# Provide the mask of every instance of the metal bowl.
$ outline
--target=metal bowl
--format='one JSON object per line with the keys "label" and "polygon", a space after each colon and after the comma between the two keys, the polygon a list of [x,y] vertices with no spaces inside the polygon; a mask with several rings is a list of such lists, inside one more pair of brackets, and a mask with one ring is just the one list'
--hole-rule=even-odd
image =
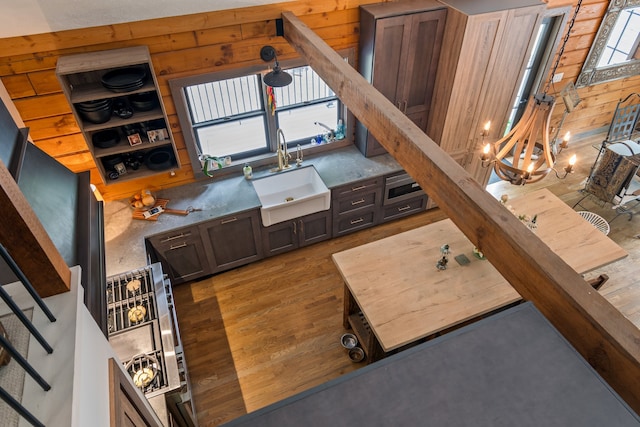
{"label": "metal bowl", "polygon": [[357,337],[353,334],[349,333],[347,333],[341,336],[341,343],[344,348],[348,349],[352,349],[356,347],[358,343]]}
{"label": "metal bowl", "polygon": [[350,360],[355,363],[363,361],[365,357],[365,354],[362,348],[358,347],[353,347],[355,348],[350,349],[348,353]]}

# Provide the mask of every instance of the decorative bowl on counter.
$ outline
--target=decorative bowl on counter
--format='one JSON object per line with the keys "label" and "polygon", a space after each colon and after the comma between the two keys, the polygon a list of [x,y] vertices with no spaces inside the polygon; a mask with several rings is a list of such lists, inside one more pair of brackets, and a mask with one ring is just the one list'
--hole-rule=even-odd
{"label": "decorative bowl on counter", "polygon": [[135,194],[131,197],[129,201],[132,208],[136,210],[141,211],[147,210],[151,208],[155,205],[156,201],[155,197],[150,190],[145,189],[140,192]]}

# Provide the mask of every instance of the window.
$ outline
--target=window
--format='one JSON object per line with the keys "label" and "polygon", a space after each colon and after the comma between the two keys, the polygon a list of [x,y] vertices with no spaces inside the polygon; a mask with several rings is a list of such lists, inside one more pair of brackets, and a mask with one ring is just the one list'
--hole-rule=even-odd
{"label": "window", "polygon": [[339,117],[338,101],[334,93],[308,65],[287,70],[293,77],[293,81],[289,86],[273,89],[277,100],[276,119],[277,127],[282,129],[288,141],[299,143],[307,143],[317,135],[325,132],[327,130],[321,126],[323,125],[335,130]]}
{"label": "window", "polygon": [[637,48],[637,41],[640,28],[640,7],[625,9],[621,11],[608,39],[597,66],[598,68],[606,66],[621,64],[631,59]]}
{"label": "window", "polygon": [[560,34],[563,22],[563,15],[552,15],[544,18],[540,26],[517,93],[508,120],[503,136],[506,135],[519,120],[522,116],[530,99],[545,83],[542,79],[542,74],[545,70],[544,65],[553,59],[553,53],[551,49],[554,45],[555,41]]}
{"label": "window", "polygon": [[184,91],[189,117],[198,153],[220,157],[231,156],[234,161],[274,151],[276,146],[275,135],[278,128],[283,129],[288,145],[301,144],[308,144],[318,135],[328,131],[325,127],[335,129],[343,109],[335,94],[308,65],[284,70],[293,75],[293,82],[285,87],[273,89],[277,109],[273,115],[268,100],[267,89],[262,83],[261,74],[255,74],[228,78],[185,86]]}
{"label": "window", "polygon": [[266,113],[258,76],[252,75],[199,84],[186,87],[185,92],[188,103],[191,120],[200,153],[221,157],[240,153],[248,155],[267,151],[268,147],[265,143],[267,139]]}

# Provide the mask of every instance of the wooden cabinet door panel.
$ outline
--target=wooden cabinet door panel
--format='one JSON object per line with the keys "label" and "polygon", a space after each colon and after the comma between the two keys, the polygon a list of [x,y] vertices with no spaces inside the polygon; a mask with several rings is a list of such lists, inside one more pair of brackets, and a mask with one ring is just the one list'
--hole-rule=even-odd
{"label": "wooden cabinet door panel", "polygon": [[321,241],[330,239],[332,236],[332,210],[326,210],[289,221],[262,228],[263,247],[265,256],[270,256],[286,252]]}
{"label": "wooden cabinet door panel", "polygon": [[264,252],[265,256],[270,256],[296,249],[299,246],[297,232],[298,225],[296,220],[272,225],[268,227],[263,228],[262,236]]}
{"label": "wooden cabinet door panel", "polygon": [[148,404],[143,401],[144,398],[135,387],[131,379],[127,377],[123,369],[119,366],[119,362],[112,358],[108,361],[110,396],[110,427],[161,427],[160,423],[154,415]]}
{"label": "wooden cabinet door panel", "polygon": [[183,242],[164,251],[161,255],[161,262],[169,268],[164,270],[170,275],[173,284],[178,284],[190,280],[204,276],[208,273],[208,265],[203,246],[201,241],[194,241],[192,242]]}
{"label": "wooden cabinet door panel", "polygon": [[[408,116],[424,131],[428,120],[443,32],[447,10],[438,5],[425,3],[423,11],[413,5],[397,6],[391,14],[385,5],[366,5],[361,8],[360,72],[388,99],[401,111]],[[385,149],[361,123],[357,121],[356,132],[356,145],[368,157],[386,153]]]}
{"label": "wooden cabinet door panel", "polygon": [[446,14],[445,9],[412,15],[412,29],[407,47],[408,52],[404,78],[403,78],[399,96],[401,110],[415,122],[423,131],[425,130],[434,87]]}
{"label": "wooden cabinet door panel", "polygon": [[331,238],[332,232],[331,210],[327,210],[306,216],[298,220],[298,237],[300,246],[304,246],[308,245]]}
{"label": "wooden cabinet door panel", "polygon": [[161,262],[163,267],[163,271],[169,275],[173,285],[203,277],[212,273],[211,268],[197,227],[173,230],[172,232],[147,238],[147,248],[151,247],[151,255],[152,260]]}
{"label": "wooden cabinet door panel", "polygon": [[213,272],[226,270],[258,260],[264,256],[261,243],[260,220],[258,210],[256,210],[214,220],[200,226],[200,230],[212,265]]}
{"label": "wooden cabinet door panel", "polygon": [[411,20],[404,16],[397,16],[399,17],[388,18],[377,21],[376,26],[375,44],[373,72],[373,79],[372,84],[388,99],[400,108],[398,96],[398,87],[403,83],[407,58],[407,53],[403,49],[408,40],[408,36],[410,32]]}

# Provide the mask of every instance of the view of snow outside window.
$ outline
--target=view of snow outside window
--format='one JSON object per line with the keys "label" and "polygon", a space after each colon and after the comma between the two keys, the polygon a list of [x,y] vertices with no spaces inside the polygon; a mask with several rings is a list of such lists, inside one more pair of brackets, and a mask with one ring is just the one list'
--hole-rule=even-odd
{"label": "view of snow outside window", "polygon": [[308,65],[284,70],[293,76],[293,81],[290,85],[280,88],[273,88],[276,101],[276,112],[272,115],[259,74],[211,82],[190,86],[185,89],[194,130],[201,154],[221,157],[230,156],[235,159],[268,152],[270,146],[268,142],[268,124],[270,120],[272,128],[281,128],[288,143],[296,143],[305,144],[328,131],[322,125],[334,129],[337,125],[339,110],[339,102],[334,93]]}

